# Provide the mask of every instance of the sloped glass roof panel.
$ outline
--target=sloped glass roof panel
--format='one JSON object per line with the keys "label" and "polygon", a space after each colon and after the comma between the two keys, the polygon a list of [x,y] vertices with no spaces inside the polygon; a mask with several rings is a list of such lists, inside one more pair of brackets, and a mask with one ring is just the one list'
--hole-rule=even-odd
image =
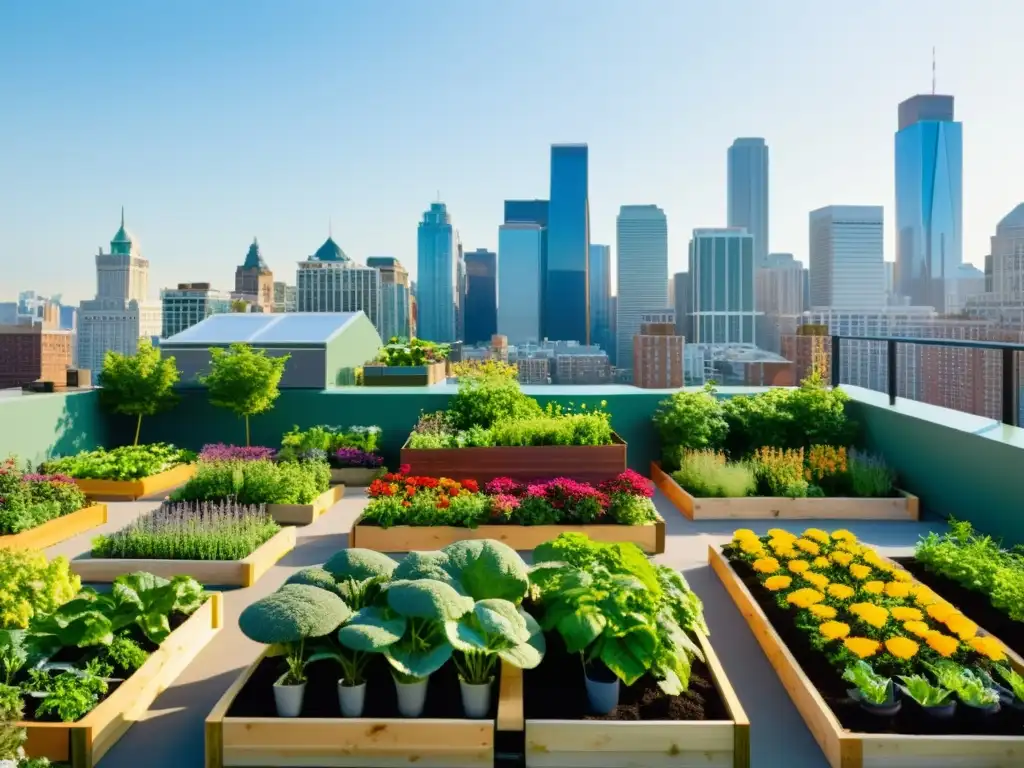
{"label": "sloped glass roof panel", "polygon": [[188,344],[228,344],[234,342],[252,342],[259,332],[282,315],[255,313],[227,313],[213,315],[166,340],[165,344],[183,343]]}
{"label": "sloped glass roof panel", "polygon": [[287,343],[306,344],[323,343],[351,320],[357,313],[287,313],[279,315],[279,321],[263,328],[254,340],[254,343],[264,343],[283,344]]}
{"label": "sloped glass roof panel", "polygon": [[309,344],[324,343],[359,313],[235,313],[214,315],[164,341],[165,347],[180,344],[200,346],[207,345],[224,345],[236,342],[255,344]]}

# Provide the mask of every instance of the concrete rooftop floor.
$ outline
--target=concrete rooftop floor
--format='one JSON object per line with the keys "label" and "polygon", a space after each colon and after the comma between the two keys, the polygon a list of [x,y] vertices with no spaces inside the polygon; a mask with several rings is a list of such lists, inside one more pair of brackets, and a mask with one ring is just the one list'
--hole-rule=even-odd
{"label": "concrete rooftop floor", "polygon": [[[298,546],[251,588],[225,590],[225,627],[167,691],[156,700],[144,719],[134,725],[102,760],[102,768],[190,768],[204,765],[204,719],[215,703],[241,671],[257,657],[261,647],[244,637],[237,627],[237,617],[247,604],[277,589],[292,572],[304,567],[321,564],[348,543],[348,530],[367,501],[363,489],[348,489],[343,500],[311,526],[298,528]],[[827,768],[827,762],[730,598],[707,564],[707,546],[725,543],[740,524],[731,521],[689,522],[659,493],[654,502],[667,523],[666,552],[656,559],[683,571],[692,588],[703,600],[712,643],[751,723],[751,765],[755,768]],[[909,554],[919,535],[937,526],[928,523],[847,521],[828,524],[825,528],[845,527],[889,556]],[[91,537],[98,533],[113,532],[160,502],[148,501],[109,503],[109,523],[46,550],[48,555],[74,557],[89,551]],[[814,521],[742,523],[760,533],[774,526],[801,531]]]}

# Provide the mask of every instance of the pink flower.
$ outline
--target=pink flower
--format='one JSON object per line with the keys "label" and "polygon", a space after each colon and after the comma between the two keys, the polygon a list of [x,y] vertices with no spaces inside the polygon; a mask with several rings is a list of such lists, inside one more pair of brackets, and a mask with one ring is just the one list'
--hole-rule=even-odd
{"label": "pink flower", "polygon": [[523,486],[515,480],[509,477],[497,477],[486,483],[485,488],[486,493],[493,495],[515,495],[523,492]]}

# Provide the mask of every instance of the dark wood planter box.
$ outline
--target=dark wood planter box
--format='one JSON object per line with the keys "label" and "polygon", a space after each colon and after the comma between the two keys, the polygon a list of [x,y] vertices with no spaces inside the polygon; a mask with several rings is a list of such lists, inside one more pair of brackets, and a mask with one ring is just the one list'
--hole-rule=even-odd
{"label": "dark wood planter box", "polygon": [[393,386],[428,386],[446,381],[447,364],[444,360],[422,366],[364,366],[363,371],[363,380],[364,386],[388,387]]}
{"label": "dark wood planter box", "polygon": [[400,453],[401,464],[410,466],[409,473],[416,476],[448,477],[455,480],[468,479],[485,482],[498,477],[508,477],[522,481],[567,477],[583,481],[598,482],[611,479],[627,469],[627,445],[618,435],[613,433],[613,444],[605,446],[525,446],[437,449],[410,449],[407,440]]}

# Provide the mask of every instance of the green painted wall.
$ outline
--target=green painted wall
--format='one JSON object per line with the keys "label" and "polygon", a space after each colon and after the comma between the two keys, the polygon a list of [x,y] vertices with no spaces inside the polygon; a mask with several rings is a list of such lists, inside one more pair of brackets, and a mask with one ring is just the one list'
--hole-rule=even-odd
{"label": "green painted wall", "polygon": [[85,392],[17,395],[0,398],[0,457],[15,455],[21,460],[28,460],[35,464],[47,458],[74,453],[107,444],[109,439],[107,416],[99,408],[98,390],[83,391]]}

